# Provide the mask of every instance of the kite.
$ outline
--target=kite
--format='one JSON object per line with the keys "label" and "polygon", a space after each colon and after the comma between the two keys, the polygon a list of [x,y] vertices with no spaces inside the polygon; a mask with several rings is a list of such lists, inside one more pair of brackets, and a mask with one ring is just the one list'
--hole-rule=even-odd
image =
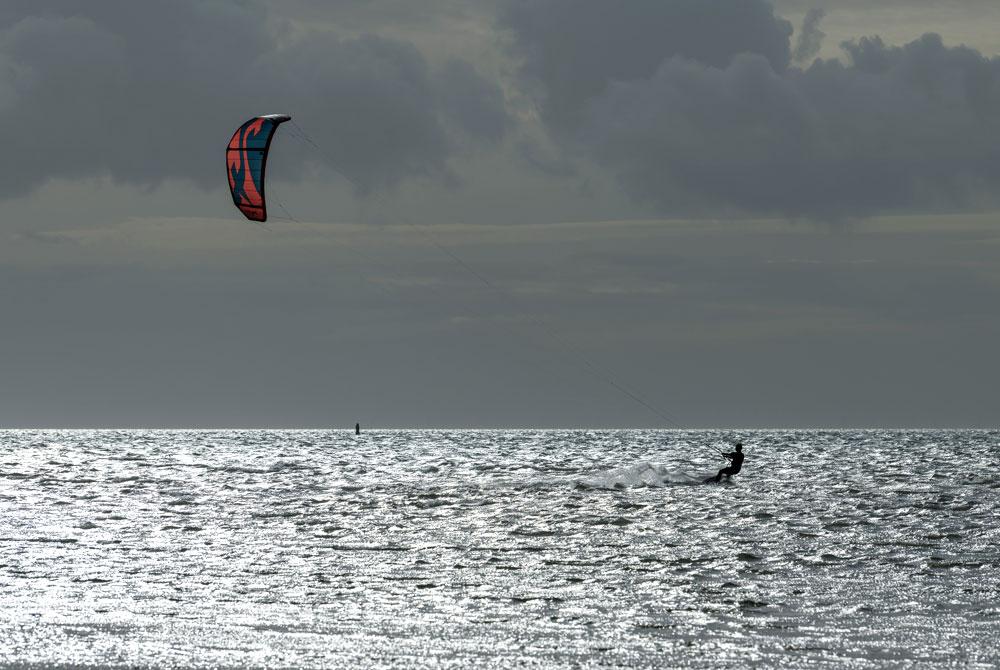
{"label": "kite", "polygon": [[226,149],[226,159],[229,184],[234,204],[250,221],[263,222],[267,220],[266,202],[264,192],[264,181],[266,162],[272,138],[278,126],[282,123],[291,120],[290,116],[277,114],[254,117],[242,124],[233,135]]}

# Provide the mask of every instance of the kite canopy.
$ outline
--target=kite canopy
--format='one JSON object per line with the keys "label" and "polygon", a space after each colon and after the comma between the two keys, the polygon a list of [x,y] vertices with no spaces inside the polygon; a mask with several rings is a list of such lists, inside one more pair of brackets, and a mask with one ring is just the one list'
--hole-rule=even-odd
{"label": "kite canopy", "polygon": [[267,220],[266,205],[264,194],[264,178],[266,161],[272,137],[279,124],[291,120],[289,115],[267,115],[252,118],[241,125],[233,135],[226,150],[227,171],[233,202],[247,218],[253,221],[263,222]]}

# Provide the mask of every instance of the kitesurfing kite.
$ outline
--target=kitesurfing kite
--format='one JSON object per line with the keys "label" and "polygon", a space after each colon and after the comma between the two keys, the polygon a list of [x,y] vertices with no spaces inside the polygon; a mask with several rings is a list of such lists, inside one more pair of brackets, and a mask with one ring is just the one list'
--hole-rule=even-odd
{"label": "kitesurfing kite", "polygon": [[254,117],[242,124],[233,135],[226,149],[226,158],[229,183],[234,204],[250,221],[263,222],[267,220],[266,202],[264,192],[264,179],[267,156],[273,135],[280,124],[290,120],[290,116],[278,114]]}

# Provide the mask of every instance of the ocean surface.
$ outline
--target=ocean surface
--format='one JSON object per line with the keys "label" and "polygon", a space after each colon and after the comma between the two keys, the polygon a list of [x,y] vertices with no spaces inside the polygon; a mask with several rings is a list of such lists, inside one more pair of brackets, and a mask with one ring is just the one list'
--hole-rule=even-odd
{"label": "ocean surface", "polygon": [[[0,431],[0,667],[320,668],[833,667],[996,667],[1000,662],[1000,431],[896,431],[438,431],[337,431]],[[700,483],[722,465],[715,449],[737,436],[747,445],[745,469],[727,486]]]}

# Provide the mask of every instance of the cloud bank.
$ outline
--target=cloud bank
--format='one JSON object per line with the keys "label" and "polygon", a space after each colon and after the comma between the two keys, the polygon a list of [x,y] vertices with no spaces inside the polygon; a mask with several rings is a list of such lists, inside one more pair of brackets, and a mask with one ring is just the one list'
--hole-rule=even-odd
{"label": "cloud bank", "polygon": [[363,189],[391,185],[408,176],[444,172],[451,157],[467,142],[494,142],[507,131],[507,113],[499,86],[481,77],[471,64],[456,60],[434,68],[412,44],[368,33],[344,38],[328,32],[292,30],[288,23],[268,13],[265,3],[222,0],[137,3],[123,0],[82,3],[65,1],[15,2],[0,9],[0,140],[11,157],[0,165],[0,195],[19,195],[54,177],[72,178],[109,175],[122,182],[155,185],[172,177],[192,179],[206,186],[217,186],[222,172],[221,146],[235,127],[253,113],[290,112],[302,123],[337,163],[333,166]]}
{"label": "cloud bank", "polygon": [[[52,179],[105,177],[146,187],[181,178],[214,190],[222,185],[221,146],[237,124],[254,113],[290,112],[324,149],[322,157],[308,148],[282,168],[282,178],[296,180],[310,161],[331,164],[363,193],[388,189],[416,176],[437,177],[430,203],[460,175],[476,188],[450,195],[471,211],[487,192],[501,204],[523,188],[526,173],[550,196],[538,211],[572,211],[578,193],[612,193],[607,202],[628,202],[620,215],[785,217],[830,220],[894,213],[973,210],[997,206],[1000,181],[1000,60],[929,34],[899,47],[870,36],[844,43],[841,58],[813,60],[823,38],[820,9],[808,13],[798,35],[769,0],[632,0],[612,5],[602,0],[483,0],[477,3],[429,2],[420,10],[396,1],[268,4],[255,0],[216,0],[137,3],[121,0],[94,3],[11,0],[0,7],[0,136],[7,158],[0,167],[0,197],[23,195]],[[456,160],[481,155],[490,152],[478,166]]]}
{"label": "cloud bank", "polygon": [[[637,2],[613,9],[599,0],[537,0],[513,3],[503,17],[523,62],[520,75],[533,90],[545,124],[569,151],[576,151],[612,170],[627,191],[665,214],[738,214],[829,219],[864,216],[885,212],[967,208],[997,201],[993,194],[1000,182],[1000,62],[967,47],[948,47],[933,33],[900,47],[885,45],[877,36],[843,44],[845,60],[815,61],[807,70],[790,66],[791,27],[766,2],[737,0]],[[815,14],[800,42],[800,56],[814,50],[819,16]]]}

